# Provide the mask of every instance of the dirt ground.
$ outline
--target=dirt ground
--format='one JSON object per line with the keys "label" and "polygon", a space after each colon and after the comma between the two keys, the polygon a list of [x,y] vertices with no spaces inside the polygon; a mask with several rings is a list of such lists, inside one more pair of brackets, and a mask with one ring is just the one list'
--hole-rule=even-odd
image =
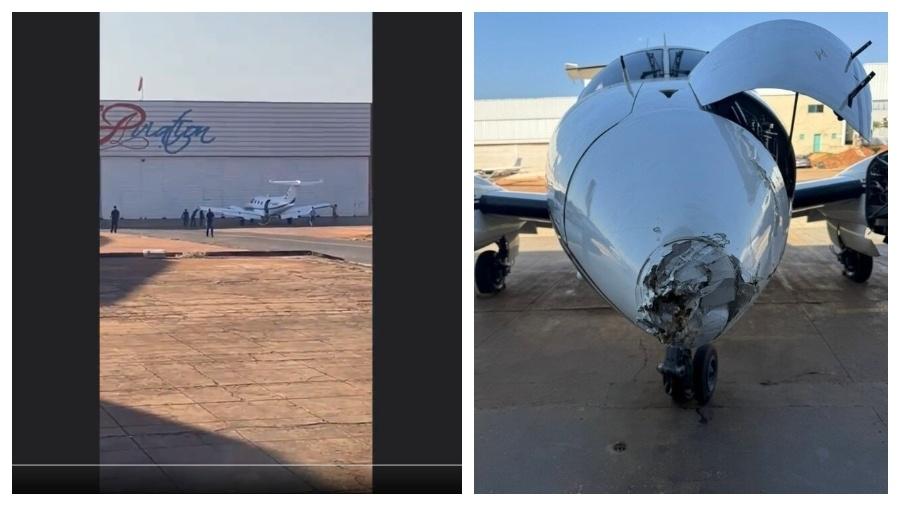
{"label": "dirt ground", "polygon": [[165,239],[127,233],[113,233],[100,231],[100,253],[126,253],[141,252],[146,249],[163,249],[167,251],[188,252],[231,251],[235,249],[215,245],[199,243],[174,239]]}
{"label": "dirt ground", "polygon": [[299,228],[285,227],[247,227],[240,229],[242,233],[255,233],[269,235],[286,235],[299,238],[328,239],[363,240],[372,240],[372,226],[341,226],[339,227],[303,227]]}
{"label": "dirt ground", "polygon": [[808,157],[812,166],[817,169],[833,170],[834,169],[844,169],[863,159],[874,155],[882,151],[887,149],[886,145],[878,148],[859,147],[848,149],[839,153],[813,153]]}
{"label": "dirt ground", "polygon": [[[155,232],[154,235],[143,234],[135,230],[113,234],[106,231],[100,231],[100,253],[126,253],[141,252],[145,249],[163,249],[167,251],[184,252],[234,251],[243,249],[221,245],[170,238],[161,238]],[[251,227],[219,231],[220,237],[223,232],[226,236],[239,230],[242,236],[290,237],[294,239],[372,241],[372,226],[342,226],[340,227],[304,227],[300,228],[282,227]],[[196,230],[198,239],[204,237],[202,230]]]}

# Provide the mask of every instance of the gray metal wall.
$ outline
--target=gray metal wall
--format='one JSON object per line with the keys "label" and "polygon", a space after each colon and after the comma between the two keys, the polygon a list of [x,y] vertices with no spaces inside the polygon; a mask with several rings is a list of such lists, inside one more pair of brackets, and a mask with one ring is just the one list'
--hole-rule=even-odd
{"label": "gray metal wall", "polygon": [[268,184],[268,180],[324,180],[322,184],[299,188],[299,203],[336,202],[341,216],[369,216],[370,104],[317,103],[155,102],[102,101],[100,114],[101,194],[101,216],[107,217],[113,205],[117,205],[125,218],[178,218],[185,207],[191,210],[198,205],[215,206],[244,205],[253,195],[282,195],[287,187]]}
{"label": "gray metal wall", "polygon": [[135,102],[101,101],[100,120],[100,142],[101,156],[325,156],[368,156],[370,137],[370,104],[342,103],[277,103],[157,101]]}
{"label": "gray metal wall", "polygon": [[[298,203],[329,202],[337,203],[340,216],[368,216],[369,160],[365,157],[320,158],[276,157],[218,157],[212,158],[184,157],[162,158],[109,157],[101,159],[101,217],[108,217],[113,205],[118,206],[124,218],[178,218],[184,208],[192,210],[197,206],[215,206],[242,205],[257,195],[283,195],[288,187],[269,184],[267,180],[323,180],[322,184],[299,187],[298,192]],[[330,215],[330,209],[320,211],[323,216]]]}

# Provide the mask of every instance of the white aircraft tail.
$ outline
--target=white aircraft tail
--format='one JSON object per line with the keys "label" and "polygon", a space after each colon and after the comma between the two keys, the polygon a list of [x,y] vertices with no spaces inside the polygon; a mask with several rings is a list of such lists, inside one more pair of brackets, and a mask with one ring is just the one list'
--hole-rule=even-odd
{"label": "white aircraft tail", "polygon": [[322,179],[314,181],[288,180],[269,180],[269,184],[284,185],[289,186],[287,192],[287,196],[291,198],[296,198],[296,192],[295,188],[299,186],[306,186],[324,183]]}
{"label": "white aircraft tail", "polygon": [[314,181],[288,180],[269,180],[270,184],[282,185],[295,186],[300,186],[313,185],[323,183],[322,179]]}

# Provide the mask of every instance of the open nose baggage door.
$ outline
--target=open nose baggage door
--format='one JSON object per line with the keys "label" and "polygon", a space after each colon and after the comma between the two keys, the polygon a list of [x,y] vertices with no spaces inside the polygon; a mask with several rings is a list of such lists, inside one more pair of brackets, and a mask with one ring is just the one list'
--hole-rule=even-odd
{"label": "open nose baggage door", "polygon": [[871,94],[867,85],[875,73],[867,75],[857,56],[868,46],[869,41],[857,50],[852,50],[832,33],[814,24],[792,20],[778,20],[753,25],[736,33],[722,42],[706,55],[690,73],[689,82],[700,103],[705,106],[739,92],[760,88],[775,88],[793,91],[812,97],[831,108],[864,138],[869,139],[871,135]]}

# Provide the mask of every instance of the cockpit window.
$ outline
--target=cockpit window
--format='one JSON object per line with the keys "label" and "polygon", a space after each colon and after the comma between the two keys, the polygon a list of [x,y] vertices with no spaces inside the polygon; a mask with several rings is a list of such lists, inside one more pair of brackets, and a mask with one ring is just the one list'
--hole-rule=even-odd
{"label": "cockpit window", "polygon": [[708,52],[691,49],[669,48],[669,76],[673,78],[687,77],[691,71]]}
{"label": "cockpit window", "polygon": [[619,57],[610,62],[603,71],[597,74],[585,88],[580,95],[580,98],[594,91],[624,82],[624,76],[622,66],[623,60],[629,81],[637,81],[645,79],[654,79],[664,77],[663,49],[653,49],[628,54],[623,56],[621,61]]}

